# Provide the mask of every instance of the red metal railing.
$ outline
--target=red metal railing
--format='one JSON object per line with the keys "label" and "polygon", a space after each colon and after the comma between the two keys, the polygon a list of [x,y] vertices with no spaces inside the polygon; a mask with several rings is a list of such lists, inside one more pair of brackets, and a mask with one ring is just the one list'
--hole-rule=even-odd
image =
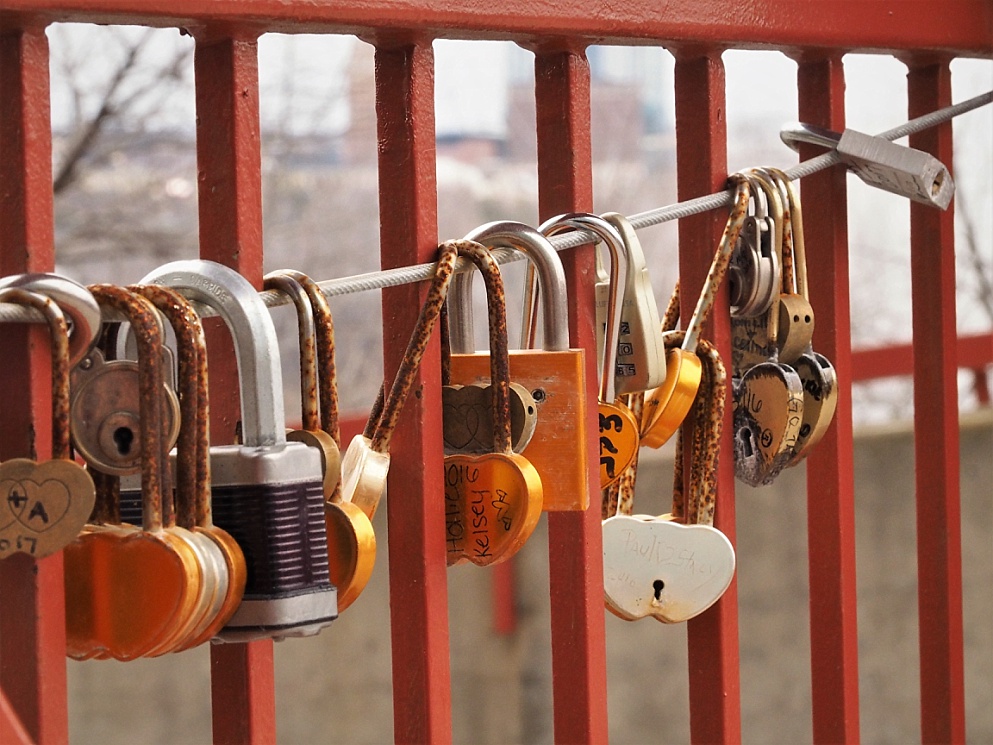
{"label": "red metal railing", "polygon": [[[845,125],[843,53],[875,50],[906,60],[911,117],[951,103],[949,61],[956,56],[993,57],[993,7],[985,0],[950,0],[942,4],[889,0],[874,3],[692,0],[606,4],[577,0],[538,4],[528,0],[479,5],[440,0],[375,0],[329,3],[287,0],[4,0],[0,25],[0,275],[54,269],[48,42],[43,29],[54,20],[184,27],[196,37],[195,56],[201,256],[231,265],[261,287],[262,234],[257,37],[265,31],[358,34],[375,44],[380,187],[383,268],[430,261],[437,244],[432,38],[512,38],[535,52],[540,217],[592,207],[589,70],[583,51],[589,43],[666,45],[674,54],[679,198],[697,197],[720,189],[727,175],[724,48],[778,48],[798,60],[799,119],[840,131]],[[928,466],[918,468],[922,733],[929,743],[964,740],[953,215],[914,205],[911,212],[916,443]],[[395,736],[401,742],[444,742],[452,738],[446,567],[441,505],[440,374],[437,341],[432,342],[419,373],[423,396],[411,400],[393,441],[392,483],[404,485],[405,500],[389,500],[390,544],[390,579],[391,607],[405,610],[392,618]],[[810,603],[814,739],[819,742],[859,740],[851,400],[845,394],[830,430],[808,461]],[[555,739],[561,743],[607,741],[606,680],[599,514],[590,511],[549,515]],[[56,743],[68,740],[61,555],[35,562],[17,555],[0,563],[0,736],[17,740],[19,726],[35,742]],[[818,310],[818,349],[833,361],[841,381],[853,380],[849,308],[846,182],[843,171],[834,168],[803,180],[804,197],[823,207],[807,216],[812,303]],[[688,624],[692,740],[734,742],[741,739],[736,584],[716,606]],[[211,649],[215,741],[261,743],[275,740],[272,644],[257,642]],[[48,453],[48,354],[39,329],[1,326],[0,347],[21,361],[0,371],[0,458]],[[686,219],[680,229],[680,275],[685,286],[699,286],[723,227],[725,216],[714,212]],[[385,373],[393,376],[425,289],[411,284],[382,293]],[[572,345],[593,350],[593,304],[583,280],[592,273],[593,249],[585,247],[566,254]],[[720,466],[718,528],[735,540],[733,467],[726,456]],[[911,137],[911,144],[952,163],[951,126]],[[722,293],[706,333],[726,358],[730,356],[727,297]],[[232,432],[238,405],[230,396],[215,396],[213,432]],[[211,354],[212,384],[229,388],[236,374],[231,353]],[[587,355],[591,397],[595,378],[593,353]],[[209,341],[213,350],[226,343],[222,333]]]}

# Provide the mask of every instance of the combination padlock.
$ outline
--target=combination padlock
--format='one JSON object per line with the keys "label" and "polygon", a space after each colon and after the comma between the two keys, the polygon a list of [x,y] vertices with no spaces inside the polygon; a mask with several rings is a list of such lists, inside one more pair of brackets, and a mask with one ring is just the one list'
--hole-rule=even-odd
{"label": "combination padlock", "polygon": [[604,356],[602,360],[598,406],[600,489],[604,489],[619,478],[636,455],[639,445],[639,426],[631,410],[617,399],[615,382],[618,368],[616,363],[621,333],[622,311],[629,277],[624,241],[616,229],[602,217],[583,213],[573,213],[551,218],[539,227],[540,232],[549,237],[565,230],[583,229],[593,231],[608,249],[611,259],[608,287],[608,309],[605,326]]}
{"label": "combination padlock", "polygon": [[175,288],[189,299],[210,306],[222,317],[231,332],[238,363],[242,421],[242,444],[213,446],[210,453],[213,516],[216,524],[235,537],[245,554],[248,573],[242,604],[216,638],[222,641],[240,642],[263,638],[312,635],[331,623],[337,615],[336,592],[329,579],[326,537],[323,516],[323,475],[318,451],[301,443],[286,441],[282,396],[282,381],[275,330],[267,309],[250,283],[232,269],[213,262],[192,260],[168,263],[143,278],[141,284],[160,284]]}
{"label": "combination padlock", "polygon": [[69,379],[70,347],[68,327],[62,310],[52,299],[42,294],[15,287],[0,289],[0,302],[14,303],[39,310],[47,322],[51,339],[52,397],[52,439],[51,460],[40,462],[27,458],[13,458],[0,464],[0,559],[16,552],[25,553],[37,559],[56,553],[74,540],[86,524],[94,505],[95,487],[88,473],[70,457],[69,416]]}
{"label": "combination padlock", "polygon": [[[589,506],[588,458],[586,437],[587,401],[583,350],[569,348],[566,287],[564,270],[555,249],[540,232],[522,223],[498,222],[480,226],[465,237],[490,249],[505,247],[524,252],[537,269],[542,315],[542,347],[537,349],[509,350],[511,379],[530,391],[537,405],[538,417],[533,439],[524,453],[542,478],[545,511],[584,510]],[[489,355],[475,354],[471,305],[466,299],[471,287],[471,274],[460,274],[453,280],[451,307],[460,309],[460,315],[452,314],[451,339],[452,356],[451,381],[457,385],[484,383],[491,376]]]}
{"label": "combination padlock", "polygon": [[516,553],[533,532],[542,512],[542,481],[533,465],[522,455],[512,452],[510,431],[510,382],[504,289],[499,268],[485,247],[470,241],[461,241],[458,245],[459,255],[469,258],[481,272],[486,287],[489,327],[490,394],[493,414],[491,450],[484,454],[454,454],[445,456],[445,505],[447,562],[449,566],[467,562],[480,566],[487,566],[504,561]]}
{"label": "combination padlock", "polygon": [[[622,296],[615,365],[615,387],[617,395],[634,393],[654,389],[664,382],[666,372],[664,343],[661,337],[659,314],[643,250],[635,231],[626,217],[615,212],[603,214],[602,218],[615,229],[619,236],[626,263],[624,291]],[[595,300],[597,317],[596,326],[599,360],[604,358],[604,338],[608,315],[612,306],[609,301],[611,282],[597,279]]]}

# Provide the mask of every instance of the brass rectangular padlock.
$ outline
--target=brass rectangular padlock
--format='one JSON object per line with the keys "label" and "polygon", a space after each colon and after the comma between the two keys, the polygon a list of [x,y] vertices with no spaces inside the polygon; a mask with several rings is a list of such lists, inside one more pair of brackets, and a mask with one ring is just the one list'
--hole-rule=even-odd
{"label": "brass rectangular padlock", "polygon": [[[589,505],[589,488],[586,421],[587,413],[584,351],[568,347],[566,292],[564,271],[555,249],[541,233],[521,223],[498,222],[481,226],[465,237],[491,249],[507,247],[524,252],[537,268],[543,306],[543,348],[510,350],[510,374],[513,382],[523,385],[533,396],[538,408],[537,424],[531,441],[523,452],[539,472],[544,489],[544,511],[586,510]],[[490,365],[488,353],[475,353],[471,309],[471,273],[462,273],[455,276],[451,290],[451,384],[489,383]]]}

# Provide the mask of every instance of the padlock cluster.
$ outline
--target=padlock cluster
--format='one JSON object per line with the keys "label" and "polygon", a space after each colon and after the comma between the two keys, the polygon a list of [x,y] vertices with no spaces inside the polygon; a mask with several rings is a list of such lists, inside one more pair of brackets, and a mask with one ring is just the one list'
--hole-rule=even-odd
{"label": "padlock cluster", "polygon": [[[565,231],[587,231],[606,249],[597,253],[598,433],[606,608],[627,621],[650,616],[669,623],[690,619],[718,600],[733,578],[736,557],[728,539],[713,526],[725,390],[733,388],[736,474],[750,484],[769,483],[781,469],[801,461],[833,416],[836,382],[831,364],[812,349],[813,311],[807,298],[800,202],[789,180],[775,169],[757,169],[732,177],[735,204],[692,316],[679,330],[680,286],[660,319],[642,249],[630,221],[618,214],[563,214],[535,228],[516,222],[493,222],[440,246],[433,278],[396,378],[383,384],[364,431],[340,452],[333,321],[326,297],[311,277],[288,269],[265,276],[265,289],[283,293],[297,308],[303,412],[300,430],[286,431],[278,346],[271,317],[257,291],[236,271],[208,261],[180,261],[156,269],[133,286],[80,285],[57,275],[23,275],[0,280],[0,300],[40,310],[51,332],[53,371],[53,460],[42,464],[22,458],[0,464],[0,558],[18,550],[40,558],[65,548],[67,633],[70,657],[127,660],[179,651],[208,641],[231,642],[316,634],[358,598],[368,583],[377,555],[372,519],[385,492],[391,436],[435,326],[441,326],[445,541],[448,564],[492,565],[510,558],[532,534],[542,511],[580,511],[588,509],[585,352],[568,346],[566,276],[550,237]],[[220,315],[230,331],[239,370],[241,413],[236,445],[210,443],[207,348],[198,308]],[[639,447],[658,447],[678,432],[673,506],[665,516],[632,515]],[[509,349],[505,292],[494,249],[518,250],[529,259],[520,349]],[[726,276],[732,303],[733,354],[730,371],[701,331]],[[477,270],[485,281],[490,348],[474,350],[471,284]],[[692,435],[684,444],[681,425],[689,418]],[[460,257],[476,270],[455,273]]]}

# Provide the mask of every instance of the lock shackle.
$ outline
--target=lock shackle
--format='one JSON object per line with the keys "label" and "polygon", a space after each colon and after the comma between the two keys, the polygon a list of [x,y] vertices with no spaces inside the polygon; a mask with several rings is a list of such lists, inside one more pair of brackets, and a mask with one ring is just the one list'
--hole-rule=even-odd
{"label": "lock shackle", "polygon": [[628,280],[628,250],[623,238],[617,229],[602,217],[588,213],[568,213],[548,219],[537,228],[546,238],[569,230],[587,230],[594,233],[606,246],[611,257],[609,278],[608,311],[604,344],[604,358],[601,371],[600,400],[610,404],[616,399],[616,364],[618,343],[620,337],[621,311]]}
{"label": "lock shackle", "polygon": [[489,250],[479,243],[463,240],[458,243],[458,254],[470,259],[482,275],[487,298],[490,370],[493,413],[493,453],[512,453],[510,406],[510,378],[505,295],[501,272]]}
{"label": "lock shackle", "polygon": [[[796,292],[807,300],[809,298],[808,291],[801,198],[796,186],[781,169],[773,167],[762,168],[778,185],[789,207],[790,221],[792,240],[792,264],[795,270],[794,285]],[[787,274],[784,263],[784,288],[787,281]]]}
{"label": "lock shackle", "polygon": [[329,302],[317,282],[302,272],[290,269],[283,269],[279,273],[293,280],[301,286],[309,299],[312,316],[316,329],[317,355],[317,384],[319,392],[321,429],[332,437],[340,445],[339,415],[334,336],[334,324]]}
{"label": "lock shackle", "polygon": [[449,240],[439,245],[439,257],[425,301],[388,394],[383,383],[363,434],[371,440],[370,448],[377,453],[387,453],[391,438],[403,406],[412,386],[435,325],[448,294],[460,246],[465,240]]}
{"label": "lock shackle", "polygon": [[189,299],[213,308],[228,326],[233,342],[238,366],[242,425],[242,444],[248,448],[286,445],[284,408],[282,396],[282,379],[278,350],[278,340],[273,323],[266,307],[250,282],[237,272],[227,266],[207,260],[184,260],[167,263],[147,274],[140,282],[144,284],[160,284],[176,288]]}
{"label": "lock shackle", "polygon": [[798,153],[800,143],[813,144],[829,149],[836,149],[841,137],[840,133],[818,126],[800,122],[794,122],[781,127],[780,136],[783,143]]}
{"label": "lock shackle", "polygon": [[66,277],[50,273],[27,273],[0,278],[0,289],[16,288],[38,293],[51,298],[60,308],[66,317],[70,328],[69,337],[69,367],[73,367],[85,357],[96,342],[101,330],[101,312],[98,304],[86,287]]}
{"label": "lock shackle", "polygon": [[143,530],[150,532],[161,531],[164,523],[171,525],[174,519],[170,489],[168,485],[168,469],[162,468],[168,457],[162,432],[162,394],[163,386],[161,321],[153,305],[143,297],[122,287],[103,284],[88,286],[99,305],[111,308],[125,315],[135,336],[139,357],[138,382],[140,397],[141,475]]}
{"label": "lock shackle", "polygon": [[792,273],[792,251],[787,252],[786,244],[788,235],[787,226],[789,219],[789,213],[784,203],[779,185],[771,176],[760,168],[747,170],[746,175],[752,185],[753,194],[760,194],[764,192],[769,206],[769,216],[774,224],[773,254],[778,263],[781,275],[778,285],[775,289],[773,301],[768,311],[768,337],[770,342],[775,344],[779,336],[779,299],[786,275]]}
{"label": "lock shackle", "polygon": [[262,277],[264,290],[276,290],[288,296],[296,309],[298,333],[301,408],[302,430],[317,431],[320,425],[317,378],[316,331],[311,301],[301,285],[292,278],[277,270]]}
{"label": "lock shackle", "polygon": [[69,430],[70,408],[70,369],[69,354],[70,346],[68,325],[64,313],[56,302],[47,295],[17,287],[0,288],[0,302],[8,302],[37,309],[43,314],[50,333],[52,384],[52,459],[68,460],[70,456],[70,437]]}
{"label": "lock shackle", "polygon": [[685,335],[681,348],[685,351],[694,352],[703,325],[713,305],[718,290],[727,272],[731,255],[740,235],[742,227],[747,216],[750,199],[750,186],[748,178],[741,174],[733,174],[730,178],[734,191],[732,206],[721,240],[693,312],[685,328]]}
{"label": "lock shackle", "polygon": [[[569,349],[567,291],[564,269],[555,249],[541,232],[523,223],[510,221],[486,223],[466,235],[464,239],[478,242],[488,249],[507,248],[525,253],[537,273],[542,305],[543,349],[551,351],[561,351]],[[471,274],[461,273],[455,277],[452,289],[451,344],[453,353],[472,353],[474,349],[471,297]]]}
{"label": "lock shackle", "polygon": [[176,444],[176,479],[175,483],[177,522],[181,527],[190,529],[210,518],[209,421],[209,409],[206,372],[207,365],[205,337],[201,321],[192,304],[175,289],[162,285],[134,285],[127,288],[148,300],[167,319],[175,334],[177,363],[177,390],[180,407],[180,429]]}

